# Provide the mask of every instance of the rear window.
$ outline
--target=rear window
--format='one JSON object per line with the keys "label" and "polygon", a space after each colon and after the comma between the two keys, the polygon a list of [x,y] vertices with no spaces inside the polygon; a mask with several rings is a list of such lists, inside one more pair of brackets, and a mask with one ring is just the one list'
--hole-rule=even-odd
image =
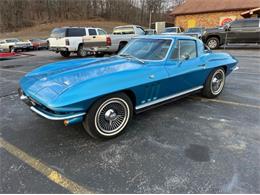
{"label": "rear window", "polygon": [[50,37],[53,38],[60,38],[65,37],[65,35],[66,29],[64,28],[57,28],[53,29],[53,31],[51,33]]}
{"label": "rear window", "polygon": [[86,32],[84,28],[68,28],[67,30],[66,37],[79,37],[87,35],[86,34]]}
{"label": "rear window", "polygon": [[113,32],[113,34],[134,34],[134,30],[133,27],[123,27],[121,28],[115,28]]}

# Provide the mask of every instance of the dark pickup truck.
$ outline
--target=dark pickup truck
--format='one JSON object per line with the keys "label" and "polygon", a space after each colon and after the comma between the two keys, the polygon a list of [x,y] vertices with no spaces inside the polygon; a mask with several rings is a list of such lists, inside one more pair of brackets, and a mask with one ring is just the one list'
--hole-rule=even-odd
{"label": "dark pickup truck", "polygon": [[244,19],[236,20],[227,24],[226,24],[222,27],[211,29],[207,29],[202,37],[203,42],[211,49],[215,49],[220,48],[218,47],[225,44],[240,43],[253,43],[260,44],[260,19],[258,18],[252,18],[248,19]]}

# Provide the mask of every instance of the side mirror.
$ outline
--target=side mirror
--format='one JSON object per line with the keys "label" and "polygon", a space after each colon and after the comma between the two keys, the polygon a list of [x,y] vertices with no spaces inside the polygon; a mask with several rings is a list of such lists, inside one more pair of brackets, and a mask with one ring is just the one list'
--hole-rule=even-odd
{"label": "side mirror", "polygon": [[230,31],[231,29],[231,28],[230,24],[226,24],[225,26],[224,24],[224,30],[226,31]]}

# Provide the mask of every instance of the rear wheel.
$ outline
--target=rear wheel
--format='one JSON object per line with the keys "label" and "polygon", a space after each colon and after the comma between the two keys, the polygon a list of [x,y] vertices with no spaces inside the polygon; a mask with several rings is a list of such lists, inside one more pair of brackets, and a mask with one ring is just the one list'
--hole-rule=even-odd
{"label": "rear wheel", "polygon": [[225,78],[226,78],[225,74],[225,70],[222,68],[218,68],[214,70],[213,70],[209,76],[205,84],[204,88],[202,92],[203,96],[204,96],[208,98],[214,98],[221,94],[221,93],[223,90],[225,83]]}
{"label": "rear wheel", "polygon": [[132,117],[133,113],[133,107],[132,103],[130,99],[126,94],[122,93],[115,94],[109,95],[97,101],[90,109],[88,113],[83,122],[83,126],[90,136],[96,138],[100,138],[107,139],[112,138],[120,134],[125,128],[128,124]]}
{"label": "rear wheel", "polygon": [[79,57],[86,57],[88,53],[87,52],[84,48],[83,45],[80,45],[78,49],[77,54]]}
{"label": "rear wheel", "polygon": [[209,48],[211,49],[215,49],[219,48],[219,43],[220,45],[219,40],[217,37],[210,37],[207,41],[207,43],[206,43]]}
{"label": "rear wheel", "polygon": [[70,52],[68,51],[62,51],[60,52],[61,56],[65,57],[69,57],[70,56]]}

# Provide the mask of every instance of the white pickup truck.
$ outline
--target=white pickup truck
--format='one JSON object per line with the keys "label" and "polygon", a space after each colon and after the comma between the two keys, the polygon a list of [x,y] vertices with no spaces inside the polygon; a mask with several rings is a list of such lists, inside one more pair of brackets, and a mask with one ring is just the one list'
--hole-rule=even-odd
{"label": "white pickup truck", "polygon": [[55,28],[52,32],[50,37],[48,40],[49,46],[49,50],[59,53],[64,57],[69,57],[71,53],[77,53],[78,57],[83,57],[88,56],[89,52],[84,46],[84,41],[91,42],[96,42],[99,38],[106,39],[107,34],[104,30],[100,28],[86,27],[64,27],[60,28]]}
{"label": "white pickup truck", "polygon": [[144,29],[140,26],[136,25],[128,25],[124,26],[120,26],[116,27],[113,29],[113,33],[110,35],[109,36],[111,40],[111,46],[107,49],[107,53],[114,53],[118,52],[133,38],[137,36],[144,35],[146,34]]}
{"label": "white pickup truck", "polygon": [[25,42],[20,40],[16,38],[10,38],[6,39],[0,40],[0,49],[11,52],[11,51],[22,50],[28,50],[32,49],[32,44],[28,41]]}

